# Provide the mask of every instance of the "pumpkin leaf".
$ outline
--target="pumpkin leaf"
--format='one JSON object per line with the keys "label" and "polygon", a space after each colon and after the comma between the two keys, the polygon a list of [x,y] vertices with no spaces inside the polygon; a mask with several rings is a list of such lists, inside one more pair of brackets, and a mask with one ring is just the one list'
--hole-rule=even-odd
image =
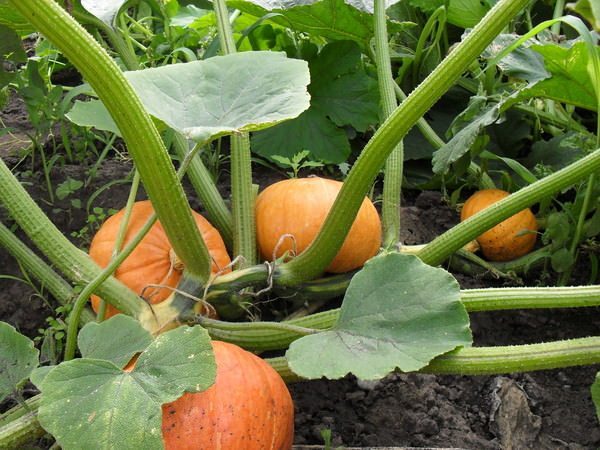
{"label": "pumpkin leaf", "polygon": [[81,5],[90,13],[108,25],[112,27],[116,16],[127,1],[128,0],[81,0]]}
{"label": "pumpkin leaf", "polygon": [[[585,42],[575,42],[571,47],[565,47],[553,44],[545,45],[533,45],[529,47],[543,56],[546,69],[552,76],[546,79],[539,81],[520,91],[517,99],[525,99],[533,97],[542,97],[577,106],[593,111],[597,109],[596,95],[594,87],[598,85],[598,80],[594,81],[591,69],[592,65],[589,52]],[[596,51],[600,54],[600,50],[596,46]]]}
{"label": "pumpkin leaf", "polygon": [[85,358],[63,362],[48,373],[41,383],[42,398],[38,417],[41,425],[56,438],[63,449],[114,449],[117,442],[120,448],[163,449],[161,432],[162,414],[161,405],[176,400],[185,392],[199,392],[205,390],[213,383],[217,371],[207,332],[200,327],[180,327],[160,335],[145,349],[132,372],[125,372],[110,361]]}
{"label": "pumpkin leaf", "polygon": [[139,95],[148,112],[191,139],[202,142],[220,136],[237,132],[258,130],[297,116],[309,106],[309,97],[306,87],[310,81],[306,61],[285,58],[284,53],[264,52],[244,52],[225,56],[214,57],[203,61],[197,61],[125,73]]}
{"label": "pumpkin leaf", "polygon": [[283,123],[263,131],[256,133],[252,136],[252,148],[254,152],[277,162],[277,157],[291,160],[294,155],[306,150],[316,159],[332,163],[344,162],[349,156],[351,149],[346,133],[313,108],[309,108],[297,118]]}
{"label": "pumpkin leaf", "polygon": [[[373,1],[353,0],[346,2],[342,0],[323,0],[319,1],[309,0],[292,1],[268,0],[233,0],[228,2],[229,6],[257,17],[262,17],[269,13],[277,13],[278,15],[270,18],[271,21],[283,26],[291,28],[298,32],[304,32],[309,33],[313,36],[320,36],[332,40],[353,40],[359,43],[363,47],[367,45],[374,34],[372,17]],[[415,24],[388,21],[388,32],[393,33]],[[388,1],[388,5],[395,3]]]}
{"label": "pumpkin leaf", "polygon": [[120,130],[101,101],[96,99],[86,101],[76,100],[73,106],[66,116],[69,120],[77,125],[93,127],[99,130],[108,131],[121,136]]}
{"label": "pumpkin leaf", "polygon": [[351,373],[362,379],[379,379],[397,368],[403,371],[415,371],[427,365],[433,358],[461,346],[471,345],[471,336],[468,316],[460,300],[460,289],[455,279],[445,270],[425,265],[416,256],[391,253],[371,259],[352,279],[344,298],[338,322],[332,329],[318,334],[306,336],[292,343],[286,355],[291,369],[300,376],[310,379],[324,377],[336,379]]}
{"label": "pumpkin leaf", "polygon": [[27,337],[17,332],[15,328],[4,322],[0,322],[0,402],[17,389],[30,375],[34,368],[38,366],[39,351],[34,347],[34,343]]}
{"label": "pumpkin leaf", "polygon": [[360,48],[355,42],[346,40],[327,44],[309,64],[311,83],[308,88],[311,95],[311,106],[306,112],[297,118],[263,131],[254,134],[252,142],[253,151],[267,158],[275,155],[290,159],[299,152],[307,150],[317,159],[329,163],[340,163],[346,160],[351,150],[345,130],[336,127],[349,125],[363,133],[369,126],[378,123],[379,97],[376,80],[367,75],[362,65]]}
{"label": "pumpkin leaf", "polygon": [[98,359],[109,361],[120,367],[124,367],[136,353],[144,351],[152,342],[152,335],[135,319],[122,313],[100,323],[90,322],[82,328],[78,336],[78,345],[83,358]]}

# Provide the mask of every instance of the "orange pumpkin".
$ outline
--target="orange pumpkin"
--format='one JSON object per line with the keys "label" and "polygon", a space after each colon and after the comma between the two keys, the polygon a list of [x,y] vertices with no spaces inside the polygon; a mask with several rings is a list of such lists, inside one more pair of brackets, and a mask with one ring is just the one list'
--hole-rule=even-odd
{"label": "orange pumpkin", "polygon": [[215,383],[208,389],[200,393],[186,393],[176,401],[163,405],[162,432],[166,450],[207,450],[212,449],[235,450],[288,450],[292,448],[294,427],[294,406],[287,387],[277,372],[261,358],[235,345],[214,340],[212,344],[216,360],[217,370]]}
{"label": "orange pumpkin", "polygon": [[[280,257],[287,251],[295,250],[299,254],[307,248],[317,235],[343,184],[338,181],[315,177],[290,179],[273,184],[260,193],[256,202],[256,221],[258,246],[264,258],[271,260],[276,249],[276,257]],[[381,224],[377,211],[369,199],[365,197],[357,216],[340,250],[326,270],[329,272],[342,273],[361,267],[365,262],[376,254],[381,245]],[[294,238],[282,237],[287,234]]]}
{"label": "orange pumpkin", "polygon": [[[527,208],[510,217],[479,236],[477,240],[484,256],[491,261],[509,261],[529,253],[535,245],[538,227],[536,219],[531,210]],[[463,221],[494,203],[508,196],[508,192],[497,189],[487,189],[476,192],[465,202],[461,212],[461,221]]]}
{"label": "orange pumpkin", "polygon": [[[166,288],[152,288],[144,289],[150,284],[159,284],[175,288],[181,277],[183,269],[172,248],[161,224],[157,221],[135,249],[123,262],[116,271],[114,276],[139,295],[143,294],[153,304],[161,302],[171,294],[173,290]],[[89,252],[90,257],[101,267],[106,267],[110,261],[124,211],[122,210],[105,221],[92,240]],[[215,272],[226,267],[230,262],[224,243],[218,231],[205,219],[199,214],[192,211],[193,216],[206,244],[213,261],[212,271]],[[141,201],[134,204],[124,240],[124,245],[133,239],[154,212],[150,201]],[[107,304],[106,318],[111,317],[120,311]],[[97,296],[92,296],[92,308],[97,311],[100,300]]]}

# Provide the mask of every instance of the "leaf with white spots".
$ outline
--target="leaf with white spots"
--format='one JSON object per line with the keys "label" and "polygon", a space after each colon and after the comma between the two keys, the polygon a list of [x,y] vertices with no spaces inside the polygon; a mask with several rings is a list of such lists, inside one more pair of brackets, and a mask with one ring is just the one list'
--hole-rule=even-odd
{"label": "leaf with white spots", "polygon": [[51,371],[41,382],[42,400],[38,417],[41,425],[52,434],[63,449],[108,449],[123,448],[163,449],[161,428],[162,424],[162,404],[174,401],[186,392],[201,392],[213,384],[216,373],[216,367],[208,333],[200,327],[180,327],[157,337],[140,356],[132,372],[125,372],[109,361],[85,358],[62,363]]}

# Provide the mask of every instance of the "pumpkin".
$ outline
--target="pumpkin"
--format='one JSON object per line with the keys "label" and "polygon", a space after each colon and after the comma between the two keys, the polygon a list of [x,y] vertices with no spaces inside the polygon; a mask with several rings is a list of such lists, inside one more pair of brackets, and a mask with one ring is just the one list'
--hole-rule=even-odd
{"label": "pumpkin", "polygon": [[[275,251],[275,257],[281,257],[285,252],[295,250],[298,255],[307,248],[317,235],[343,184],[338,181],[316,177],[283,180],[271,185],[259,194],[256,203],[256,222],[258,247],[263,257],[271,260]],[[360,267],[378,252],[381,242],[381,223],[377,212],[371,201],[365,197],[354,222],[341,248],[325,271],[336,273],[343,273]],[[293,235],[293,239],[285,236],[286,234]]]}
{"label": "pumpkin", "polygon": [[[477,240],[485,258],[491,261],[509,261],[529,253],[535,245],[538,227],[536,219],[531,210],[527,208],[510,217],[479,236]],[[463,221],[494,203],[508,196],[508,192],[497,189],[485,189],[475,193],[465,202],[461,212],[461,221]]]}
{"label": "pumpkin", "polygon": [[[173,292],[170,288],[145,288],[150,284],[159,284],[175,288],[181,277],[183,269],[182,265],[176,256],[159,221],[157,221],[139,244],[117,269],[114,276],[139,295],[143,295],[153,304],[163,301]],[[90,256],[100,267],[106,267],[110,262],[120,224],[125,212],[122,210],[104,222],[92,240],[89,251]],[[216,272],[227,267],[230,262],[224,243],[218,231],[204,218],[199,214],[192,211],[193,216],[213,260],[212,271]],[[154,212],[150,201],[142,201],[134,203],[125,236],[124,245],[133,239]],[[110,317],[120,312],[111,305],[107,305],[106,318]],[[97,311],[101,300],[96,296],[92,296],[92,308]]]}
{"label": "pumpkin", "polygon": [[162,433],[166,450],[205,450],[212,449],[235,450],[287,450],[292,449],[294,425],[294,407],[289,391],[280,376],[269,364],[259,357],[232,344],[218,341],[212,341],[217,368],[215,383],[208,390],[198,393],[186,393],[176,401],[163,405]]}

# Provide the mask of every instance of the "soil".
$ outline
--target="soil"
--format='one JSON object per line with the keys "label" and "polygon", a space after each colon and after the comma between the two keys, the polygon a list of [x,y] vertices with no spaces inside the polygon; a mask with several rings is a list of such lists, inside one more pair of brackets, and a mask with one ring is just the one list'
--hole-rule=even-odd
{"label": "soil", "polygon": [[[377,382],[364,382],[351,377],[336,381],[322,380],[298,383],[290,386],[296,407],[296,444],[323,444],[323,430],[331,430],[332,445],[362,447],[377,446],[450,447],[476,450],[499,449],[597,449],[600,445],[600,432],[589,390],[599,367],[582,367],[521,374],[472,377],[397,373]],[[91,231],[82,232],[87,223],[86,203],[91,197],[93,207],[118,209],[125,204],[129,184],[115,184],[106,189],[108,181],[126,178],[131,170],[131,163],[113,156],[104,162],[90,184],[78,190],[74,196],[50,204],[40,167],[16,155],[13,148],[0,141],[0,156],[21,180],[28,191],[62,232],[82,248],[86,248]],[[583,310],[519,311],[470,314],[475,345],[503,345],[538,342],[595,335],[600,326],[600,313],[595,307]],[[408,244],[423,243],[456,223],[458,216],[436,192],[407,192],[403,210],[404,242]],[[26,335],[36,337],[54,311],[26,283],[0,277],[0,319],[9,322]],[[84,181],[94,160],[58,165],[51,171],[52,184],[56,186],[68,178]],[[27,130],[22,107],[13,98],[0,117],[7,125],[15,128],[15,135],[23,137]],[[455,274],[463,288],[510,285],[507,281]],[[0,275],[22,276],[16,262],[0,248]],[[265,186],[281,175],[258,168],[256,183]],[[531,274],[525,282],[532,285],[539,283],[539,274]],[[81,200],[83,208],[76,208],[70,203],[74,197]],[[0,221],[10,224],[5,212],[0,209]],[[223,182],[223,193],[228,195]]]}

